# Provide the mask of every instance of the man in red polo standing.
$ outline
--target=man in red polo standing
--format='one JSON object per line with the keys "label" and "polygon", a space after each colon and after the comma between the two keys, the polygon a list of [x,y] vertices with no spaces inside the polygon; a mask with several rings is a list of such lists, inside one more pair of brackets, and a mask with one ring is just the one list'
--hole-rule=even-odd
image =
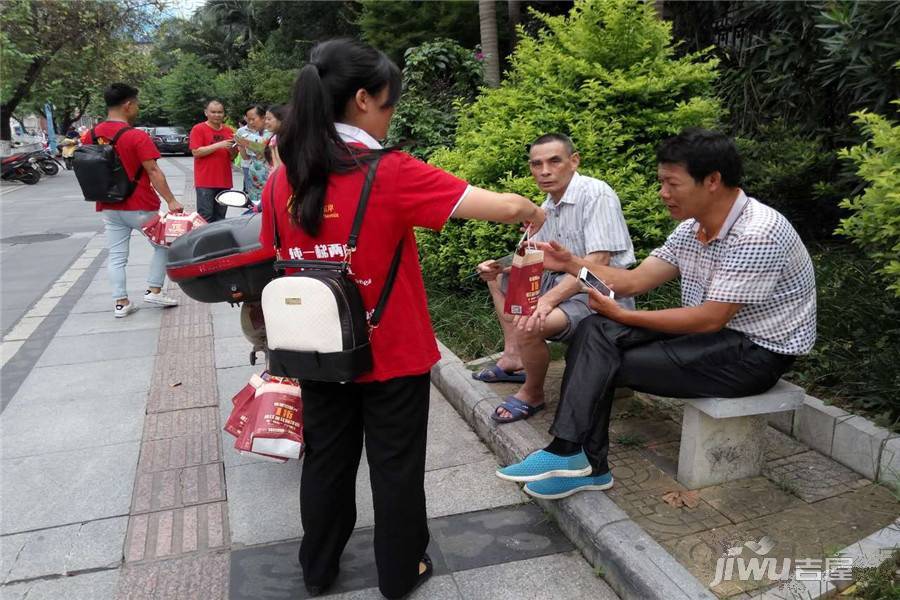
{"label": "man in red polo standing", "polygon": [[232,178],[231,163],[237,151],[233,141],[233,130],[223,123],[225,114],[223,104],[217,100],[211,100],[207,104],[204,112],[207,120],[194,126],[190,132],[189,145],[194,157],[194,176],[197,210],[208,222],[224,219],[227,207],[218,205],[215,201],[217,193],[232,188]]}

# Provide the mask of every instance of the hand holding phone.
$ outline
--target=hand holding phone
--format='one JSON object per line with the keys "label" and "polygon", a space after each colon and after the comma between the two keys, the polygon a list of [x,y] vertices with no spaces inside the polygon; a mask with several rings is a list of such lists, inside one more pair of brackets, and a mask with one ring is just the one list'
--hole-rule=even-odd
{"label": "hand holding phone", "polygon": [[615,299],[614,291],[610,289],[606,283],[601,280],[585,267],[582,267],[578,275],[578,279],[585,285],[596,290],[601,294],[611,299]]}

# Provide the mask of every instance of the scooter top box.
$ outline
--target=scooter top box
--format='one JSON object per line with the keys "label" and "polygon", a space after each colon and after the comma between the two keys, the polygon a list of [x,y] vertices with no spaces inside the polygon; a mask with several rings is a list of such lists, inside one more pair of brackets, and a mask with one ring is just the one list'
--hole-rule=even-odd
{"label": "scooter top box", "polygon": [[167,272],[170,279],[178,284],[189,297],[204,303],[259,301],[264,286],[276,276],[273,266],[275,255],[274,248],[261,246],[259,237],[262,213],[255,213],[234,218],[230,218],[199,227],[173,241],[168,253]]}

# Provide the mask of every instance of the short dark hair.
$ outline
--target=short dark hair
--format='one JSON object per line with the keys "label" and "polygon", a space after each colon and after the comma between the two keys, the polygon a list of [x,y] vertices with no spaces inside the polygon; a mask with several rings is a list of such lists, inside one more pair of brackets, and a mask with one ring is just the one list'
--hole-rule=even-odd
{"label": "short dark hair", "polygon": [[548,143],[557,142],[561,142],[570,156],[576,152],[575,147],[570,137],[562,133],[554,132],[544,134],[535,139],[532,143],[528,145],[529,154],[532,147]]}
{"label": "short dark hair", "polygon": [[656,158],[658,164],[682,164],[694,180],[699,183],[713,172],[719,172],[724,184],[729,187],[739,187],[743,172],[741,157],[733,140],[721,132],[696,128],[686,128],[676,136],[663,141],[657,150]]}
{"label": "short dark hair", "polygon": [[258,117],[265,117],[266,109],[262,105],[258,104],[254,104],[249,106],[245,109],[244,114],[252,110],[255,111]]}
{"label": "short dark hair", "polygon": [[113,83],[104,90],[104,98],[107,109],[119,106],[130,100],[137,98],[139,90],[124,83]]}
{"label": "short dark hair", "polygon": [[208,109],[210,105],[210,104],[215,103],[222,105],[224,110],[224,103],[220,100],[216,98],[212,98],[212,99],[207,100],[205,104],[204,105],[204,109]]}

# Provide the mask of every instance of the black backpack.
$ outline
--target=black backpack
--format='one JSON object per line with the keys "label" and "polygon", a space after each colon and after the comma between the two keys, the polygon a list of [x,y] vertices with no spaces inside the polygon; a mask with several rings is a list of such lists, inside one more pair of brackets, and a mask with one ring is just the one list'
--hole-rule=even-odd
{"label": "black backpack", "polygon": [[90,130],[92,144],[79,146],[74,153],[74,171],[86,201],[93,202],[119,203],[127,200],[135,190],[143,173],[143,165],[139,166],[134,178],[130,179],[115,149],[115,144],[124,133],[134,128],[127,126],[119,130],[108,144],[99,144],[94,129]]}

